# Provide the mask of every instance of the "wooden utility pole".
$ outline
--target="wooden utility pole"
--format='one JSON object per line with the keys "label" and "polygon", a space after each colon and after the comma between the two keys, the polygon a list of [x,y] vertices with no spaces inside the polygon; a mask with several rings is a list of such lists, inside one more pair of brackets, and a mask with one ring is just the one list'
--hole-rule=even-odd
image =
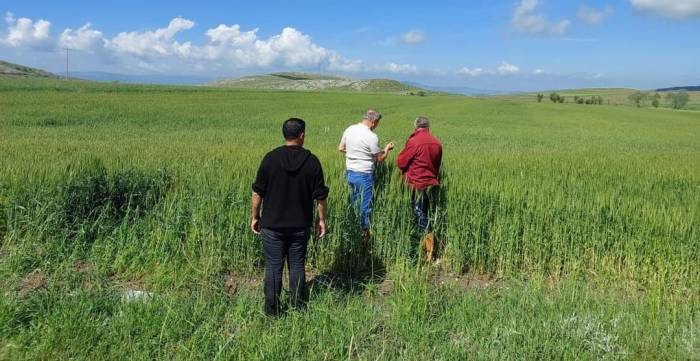
{"label": "wooden utility pole", "polygon": [[69,48],[65,48],[65,77],[67,81],[69,78]]}

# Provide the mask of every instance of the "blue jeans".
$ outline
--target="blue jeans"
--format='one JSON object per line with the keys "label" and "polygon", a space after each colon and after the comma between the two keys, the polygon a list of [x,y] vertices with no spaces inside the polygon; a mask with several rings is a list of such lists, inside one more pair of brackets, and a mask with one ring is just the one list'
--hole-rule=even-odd
{"label": "blue jeans", "polygon": [[370,220],[373,192],[373,174],[352,171],[348,170],[346,173],[346,179],[351,189],[349,202],[351,207],[356,209],[358,201],[359,203],[359,211],[361,227],[364,230],[368,230],[370,226]]}

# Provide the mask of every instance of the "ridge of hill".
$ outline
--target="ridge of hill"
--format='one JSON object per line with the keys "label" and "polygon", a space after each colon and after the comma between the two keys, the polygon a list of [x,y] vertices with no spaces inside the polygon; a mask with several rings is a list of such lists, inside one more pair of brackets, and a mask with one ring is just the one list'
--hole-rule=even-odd
{"label": "ridge of hill", "polygon": [[10,76],[31,77],[54,78],[59,78],[59,76],[49,72],[39,69],[21,65],[0,60],[0,76]]}
{"label": "ridge of hill", "polygon": [[230,88],[272,90],[328,91],[376,92],[399,93],[428,93],[424,89],[395,80],[389,79],[363,79],[359,80],[331,75],[294,72],[282,72],[262,75],[245,76],[240,78],[224,79],[207,84],[213,86]]}

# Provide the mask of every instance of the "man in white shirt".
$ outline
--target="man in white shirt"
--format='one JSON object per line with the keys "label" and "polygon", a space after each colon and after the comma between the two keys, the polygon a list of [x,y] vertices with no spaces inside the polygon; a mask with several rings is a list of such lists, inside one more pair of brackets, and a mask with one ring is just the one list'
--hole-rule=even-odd
{"label": "man in white shirt", "polygon": [[380,113],[373,109],[369,109],[360,123],[351,126],[346,129],[339,144],[339,151],[345,153],[346,159],[346,180],[351,188],[350,203],[354,208],[359,201],[359,211],[361,227],[366,241],[369,237],[370,220],[373,191],[373,171],[376,163],[384,161],[394,147],[394,143],[389,143],[382,149],[379,144],[378,136],[374,132],[382,117]]}

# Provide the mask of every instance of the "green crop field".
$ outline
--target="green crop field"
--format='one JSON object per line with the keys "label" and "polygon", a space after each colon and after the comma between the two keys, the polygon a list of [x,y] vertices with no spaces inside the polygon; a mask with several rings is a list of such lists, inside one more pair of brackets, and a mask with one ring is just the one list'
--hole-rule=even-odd
{"label": "green crop field", "polygon": [[[530,100],[432,95],[423,97],[360,93],[257,91],[198,87],[141,86],[0,77],[0,359],[340,359],[383,360],[406,359],[700,359],[700,112],[615,106],[537,103]],[[277,321],[262,315],[262,244],[249,231],[250,186],[262,155],[281,143],[281,122],[292,115],[307,120],[307,147],[321,159],[330,191],[329,234],[309,244],[310,301],[307,310],[292,311]],[[445,152],[438,217],[439,263],[422,264],[412,222],[409,196],[393,163],[395,153],[378,171],[371,257],[360,252],[356,216],[345,207],[348,190],[343,180],[344,160],[336,149],[342,130],[360,119],[367,107],[375,107],[385,115],[377,131],[381,139],[402,145],[417,114],[430,117]]]}

